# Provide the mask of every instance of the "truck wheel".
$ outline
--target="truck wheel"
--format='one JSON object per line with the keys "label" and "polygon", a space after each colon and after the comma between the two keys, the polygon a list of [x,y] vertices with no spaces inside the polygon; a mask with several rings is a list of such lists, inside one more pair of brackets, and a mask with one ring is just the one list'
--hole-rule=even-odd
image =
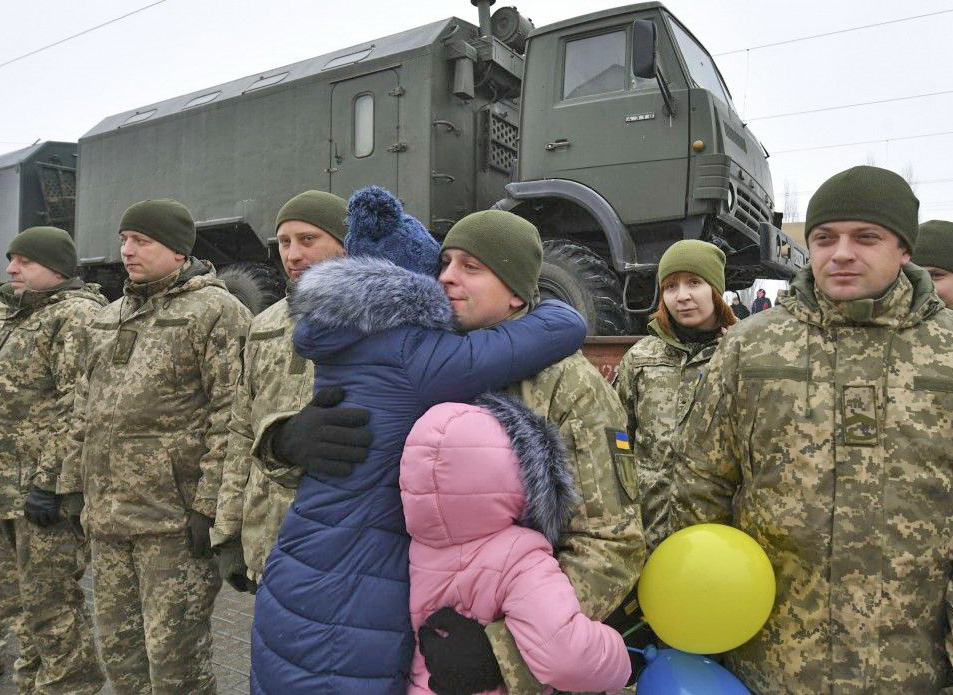
{"label": "truck wheel", "polygon": [[242,302],[252,313],[256,315],[280,299],[284,293],[284,283],[277,269],[266,263],[236,263],[223,268],[217,275],[232,294]]}
{"label": "truck wheel", "polygon": [[570,304],[585,318],[591,335],[623,335],[627,333],[627,320],[623,306],[622,289],[619,279],[602,258],[587,248],[566,240],[548,240],[543,243],[544,256],[539,279],[539,287],[542,298],[555,298]]}

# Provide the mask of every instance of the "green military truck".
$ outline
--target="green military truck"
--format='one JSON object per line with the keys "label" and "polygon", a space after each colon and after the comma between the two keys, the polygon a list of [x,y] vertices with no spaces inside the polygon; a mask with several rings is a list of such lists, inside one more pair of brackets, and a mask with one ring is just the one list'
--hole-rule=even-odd
{"label": "green military truck", "polygon": [[660,2],[648,2],[589,14],[537,29],[512,6],[489,12],[494,0],[470,0],[479,10],[478,26],[455,17],[108,117],[80,139],[77,244],[86,277],[115,289],[123,277],[115,229],[124,207],[144,197],[172,196],[188,205],[200,230],[195,254],[213,261],[228,284],[255,311],[268,305],[282,288],[272,223],[280,206],[292,195],[312,187],[347,196],[362,185],[377,184],[392,190],[438,239],[464,214],[496,205],[533,220],[544,237],[546,254],[540,291],[568,300],[586,316],[593,334],[613,335],[637,331],[656,300],[653,273],[661,253],[678,238],[702,238],[717,244],[729,255],[729,286],[747,287],[755,277],[789,277],[805,256],[777,227],[765,150],[740,120],[710,55]]}
{"label": "green military truck", "polygon": [[0,246],[5,251],[16,234],[28,227],[40,225],[53,225],[72,232],[74,228],[74,209],[76,182],[76,143],[50,142],[37,143],[27,148],[0,155]]}

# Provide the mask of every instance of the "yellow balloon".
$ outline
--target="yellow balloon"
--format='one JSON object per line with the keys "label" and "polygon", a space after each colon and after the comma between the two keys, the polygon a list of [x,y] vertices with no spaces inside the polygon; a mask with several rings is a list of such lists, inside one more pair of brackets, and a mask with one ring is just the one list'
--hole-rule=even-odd
{"label": "yellow balloon", "polygon": [[666,538],[653,552],[646,563],[638,584],[638,598],[646,620],[661,640],[678,650],[699,654],[717,654],[744,644],[760,630],[769,616],[774,602],[776,586],[773,569],[763,549],[749,535],[735,528],[719,524],[699,524],[681,530]]}

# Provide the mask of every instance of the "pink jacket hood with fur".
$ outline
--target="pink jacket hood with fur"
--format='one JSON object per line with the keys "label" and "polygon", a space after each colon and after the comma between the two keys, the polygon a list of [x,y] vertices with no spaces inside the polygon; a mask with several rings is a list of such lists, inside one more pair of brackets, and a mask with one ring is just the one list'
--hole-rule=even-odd
{"label": "pink jacket hood with fur", "polygon": [[[488,394],[472,405],[449,403],[434,406],[416,423],[407,439],[401,463],[400,486],[407,528],[410,535],[410,611],[415,634],[428,616],[447,605],[485,625],[503,617],[530,670],[543,683],[563,691],[611,691],[623,688],[630,675],[630,664],[623,640],[616,631],[583,615],[572,587],[553,555],[553,545],[578,500],[557,429],[516,401]],[[418,647],[414,656],[409,693],[428,693],[428,673]]]}

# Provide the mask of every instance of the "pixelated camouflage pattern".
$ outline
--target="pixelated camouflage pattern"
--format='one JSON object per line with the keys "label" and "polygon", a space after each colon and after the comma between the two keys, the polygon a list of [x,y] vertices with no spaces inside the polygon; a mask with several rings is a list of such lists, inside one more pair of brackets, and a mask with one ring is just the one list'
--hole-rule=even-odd
{"label": "pixelated camouflage pattern", "polygon": [[[603,619],[619,606],[635,585],[645,559],[645,544],[642,531],[637,480],[632,456],[615,455],[610,449],[606,430],[625,431],[626,417],[620,401],[611,387],[580,351],[508,390],[535,412],[557,425],[572,463],[582,501],[555,549],[561,568],[571,581],[584,613],[593,619]],[[531,674],[502,619],[487,626],[487,631],[510,695],[537,694],[545,689]]]}
{"label": "pixelated camouflage pattern", "polygon": [[17,667],[17,679],[21,692],[90,694],[99,692],[105,680],[95,647],[91,622],[83,591],[78,584],[87,566],[89,548],[82,536],[81,529],[75,528],[65,519],[54,525],[42,528],[21,517],[15,521],[16,552],[23,625],[17,636],[29,647]]}
{"label": "pixelated camouflage pattern", "polygon": [[653,334],[639,341],[622,357],[614,385],[628,417],[628,432],[639,480],[641,497],[640,504],[647,553],[651,552],[672,530],[671,508],[673,464],[672,443],[695,402],[696,390],[704,369],[717,345],[717,341],[708,344],[695,354],[686,346],[662,331],[657,322],[653,321],[648,328]]}
{"label": "pixelated camouflage pattern", "polygon": [[214,559],[193,559],[182,534],[130,537],[125,540],[94,538],[92,544],[95,615],[106,672],[116,693],[120,695],[147,693],[155,695],[214,695],[216,687],[212,661],[212,641],[211,622],[214,600],[222,584]]}
{"label": "pixelated camouflage pattern", "polygon": [[293,324],[284,298],[254,318],[245,344],[243,370],[232,407],[228,446],[212,536],[213,546],[240,538],[250,579],[259,582],[267,558],[276,540],[280,525],[294,498],[296,487],[287,487],[269,478],[264,472],[262,462],[250,452],[256,435],[264,421],[278,413],[297,412],[311,400],[313,385],[313,363],[295,354],[293,343]]}
{"label": "pixelated camouflage pattern", "polygon": [[19,593],[19,585],[14,547],[10,544],[8,535],[12,532],[12,520],[0,520],[0,649],[5,653],[8,635],[19,630],[20,623],[21,607]]}
{"label": "pixelated camouflage pattern", "polygon": [[247,309],[229,293],[208,262],[193,259],[172,275],[150,284],[126,284],[123,297],[103,309],[89,326],[89,352],[85,373],[77,390],[69,454],[65,459],[61,491],[81,490],[85,493],[84,526],[93,537],[149,535],[183,532],[189,509],[213,518],[227,443],[227,426],[234,392],[240,372],[240,350],[251,318]]}
{"label": "pixelated camouflage pattern", "polygon": [[11,285],[4,285],[0,292],[0,387],[0,518],[12,519],[22,515],[23,503],[32,480],[38,486],[54,492],[61,468],[63,449],[60,445],[68,429],[72,413],[74,390],[86,353],[86,328],[91,319],[107,302],[95,285],[85,285],[77,278],[46,291],[39,292],[27,290],[19,297],[13,295]]}
{"label": "pixelated camouflage pattern", "polygon": [[767,624],[752,640],[727,655],[726,664],[756,693],[929,693],[950,685],[953,537],[953,313],[943,308],[925,271],[909,264],[882,299],[834,303],[816,291],[810,269],[803,270],[779,305],[742,322],[728,333],[715,353],[677,449],[675,512],[681,526],[702,522],[729,522],[752,536],[766,550],[777,576],[777,599]]}

